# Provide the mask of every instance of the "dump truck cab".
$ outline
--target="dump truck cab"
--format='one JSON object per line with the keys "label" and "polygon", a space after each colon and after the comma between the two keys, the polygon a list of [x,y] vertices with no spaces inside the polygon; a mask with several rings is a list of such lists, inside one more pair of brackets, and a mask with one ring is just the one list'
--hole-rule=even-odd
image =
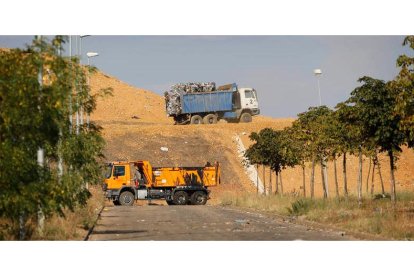
{"label": "dump truck cab", "polygon": [[242,109],[251,111],[252,115],[260,114],[259,113],[259,105],[256,90],[252,88],[239,88],[240,102],[240,108]]}
{"label": "dump truck cab", "polygon": [[[206,204],[210,192],[207,187],[216,186],[220,183],[220,169],[218,161],[213,166],[209,163],[202,167],[154,167],[147,161],[142,160],[138,161],[121,161],[108,163],[108,167],[106,171],[103,188],[107,198],[113,201],[115,205],[133,205],[135,200],[165,199],[169,205],[183,205],[187,204],[202,205]],[[135,173],[137,169],[141,178],[136,180]]]}

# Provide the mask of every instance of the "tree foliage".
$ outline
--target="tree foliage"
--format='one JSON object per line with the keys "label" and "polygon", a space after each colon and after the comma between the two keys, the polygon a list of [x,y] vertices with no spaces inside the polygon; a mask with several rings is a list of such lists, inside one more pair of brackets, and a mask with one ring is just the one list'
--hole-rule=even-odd
{"label": "tree foliage", "polygon": [[[396,92],[395,113],[402,119],[399,123],[400,129],[406,133],[406,141],[409,147],[414,147],[414,57],[410,57],[406,55],[400,55],[397,60],[397,65],[400,69],[400,71],[396,78],[388,83],[388,88]],[[414,51],[414,36],[407,36],[403,42],[403,46],[408,45]]]}
{"label": "tree foliage", "polygon": [[[25,49],[13,49],[0,52],[0,190],[0,216],[11,220],[15,224],[24,213],[26,220],[35,215],[39,207],[47,217],[55,213],[62,215],[65,208],[73,210],[76,206],[85,204],[90,195],[84,183],[98,183],[101,173],[100,160],[105,142],[100,134],[100,128],[92,123],[89,127],[83,126],[79,135],[75,135],[69,120],[71,104],[73,113],[82,107],[90,113],[96,106],[96,98],[89,95],[90,89],[86,82],[86,72],[78,63],[76,58],[72,59],[61,57],[60,53],[67,38],[58,35],[51,41],[37,38]],[[37,152],[39,148],[44,149],[46,164],[40,167],[37,161]],[[59,157],[63,159],[64,175],[58,173],[57,165]]]}
{"label": "tree foliage", "polygon": [[308,152],[306,155],[310,160],[314,159],[321,161],[328,156],[329,156],[333,148],[335,141],[331,134],[333,116],[332,115],[333,111],[324,105],[319,107],[310,107],[308,111],[298,114],[298,119],[294,122],[292,127],[302,134],[297,137],[304,141]]}
{"label": "tree foliage", "polygon": [[277,173],[288,166],[293,166],[298,164],[298,160],[291,140],[285,131],[275,130],[269,128],[265,128],[258,133],[254,132],[248,137],[255,142],[252,146],[247,149],[245,155],[248,160],[253,164],[260,164],[268,166]]}

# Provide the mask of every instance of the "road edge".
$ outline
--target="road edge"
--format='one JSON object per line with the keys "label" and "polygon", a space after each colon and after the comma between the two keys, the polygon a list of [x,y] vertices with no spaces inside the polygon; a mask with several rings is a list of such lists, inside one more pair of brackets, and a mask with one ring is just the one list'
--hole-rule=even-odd
{"label": "road edge", "polygon": [[96,226],[97,222],[101,216],[102,211],[104,210],[105,206],[102,206],[102,207],[98,214],[97,215],[97,216],[92,226],[88,231],[87,234],[83,240],[84,241],[88,241],[90,236],[91,235],[93,231],[95,226]]}

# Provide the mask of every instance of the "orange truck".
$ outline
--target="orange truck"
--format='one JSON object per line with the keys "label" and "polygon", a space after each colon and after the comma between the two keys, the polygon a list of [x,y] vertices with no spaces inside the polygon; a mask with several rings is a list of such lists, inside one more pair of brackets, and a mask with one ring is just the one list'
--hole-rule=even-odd
{"label": "orange truck", "polygon": [[188,204],[197,205],[205,205],[209,197],[210,190],[208,188],[220,184],[220,167],[217,161],[213,166],[209,162],[203,167],[152,167],[149,161],[141,160],[139,161],[119,161],[109,163],[105,177],[103,188],[105,192],[105,196],[116,205],[124,205],[129,206],[133,205],[135,200],[165,199],[168,205],[184,205]]}

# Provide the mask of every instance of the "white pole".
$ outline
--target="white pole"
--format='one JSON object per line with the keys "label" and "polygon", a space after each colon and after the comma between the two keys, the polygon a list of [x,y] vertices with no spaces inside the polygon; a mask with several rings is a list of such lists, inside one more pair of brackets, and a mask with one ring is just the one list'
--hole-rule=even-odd
{"label": "white pole", "polygon": [[79,61],[81,65],[82,63],[82,36],[79,36],[80,41],[79,46]]}
{"label": "white pole", "polygon": [[[62,136],[62,130],[60,126],[59,129],[59,134],[58,151],[58,173],[59,181],[60,181],[63,174],[63,161],[61,152],[61,148],[62,140],[61,142]],[[59,44],[58,52],[58,56],[61,57],[61,44]]]}
{"label": "white pole", "polygon": [[[325,157],[322,162],[323,170],[323,176],[325,184],[325,188],[327,196],[328,198],[329,196],[329,189],[328,180],[327,167],[327,163]],[[322,73],[323,72],[319,69],[315,69],[314,72],[317,79],[318,88],[319,102],[319,106],[322,106],[321,95],[320,87],[320,83],[319,79]]]}
{"label": "white pole", "polygon": [[[72,110],[72,90],[70,90],[69,93],[69,123],[70,121],[69,129],[69,133],[72,134],[73,117]],[[70,68],[72,69],[71,65],[72,49],[72,37],[70,34],[69,39],[69,60]]]}
{"label": "white pole", "polygon": [[[90,58],[88,55],[88,80],[87,78],[88,82],[87,84],[89,88],[90,85],[90,70],[89,72],[90,68],[89,69],[90,65]],[[89,130],[90,116],[89,112],[87,115],[87,130]]]}
{"label": "white pole", "polygon": [[[79,135],[79,96],[78,85],[76,81],[76,105],[77,109],[76,114],[76,134]],[[76,52],[77,56],[79,56],[79,52],[78,43],[79,39],[77,35],[76,37]],[[75,79],[77,79],[77,76],[75,76]]]}
{"label": "white pole", "polygon": [[[42,147],[39,147],[37,154],[37,161],[39,166],[43,167],[44,156],[44,152]],[[39,88],[42,89],[43,83],[43,70],[42,65],[40,65],[38,74],[38,78]],[[39,43],[41,40],[42,35],[38,37]],[[39,93],[39,103],[41,99],[41,96]],[[39,105],[38,107],[39,111],[41,110],[41,106]]]}
{"label": "white pole", "polygon": [[317,76],[318,89],[319,95],[319,105],[321,106],[322,105],[321,96],[320,88],[319,77]]}
{"label": "white pole", "polygon": [[[98,53],[93,52],[90,52],[86,53],[88,60],[88,70],[87,84],[90,89],[90,73],[89,69],[90,65],[90,58],[98,56]],[[89,130],[90,120],[90,114],[89,112],[86,114],[87,118],[87,130]],[[88,90],[87,98],[89,99],[89,92]]]}
{"label": "white pole", "polygon": [[[43,234],[44,224],[44,220],[45,218],[42,209],[42,208],[39,204],[38,209],[38,214],[37,212],[38,220],[38,224],[37,229],[41,237]],[[37,162],[42,171],[44,165],[44,149],[40,146],[37,152]],[[39,88],[41,91],[43,84],[43,72],[42,63],[39,68],[38,77]],[[40,105],[41,98],[41,94],[39,94],[39,103]],[[40,35],[38,39],[40,43],[41,41],[41,37]],[[39,111],[41,111],[41,107],[39,104]],[[40,48],[40,54],[42,50]]]}
{"label": "white pole", "polygon": [[[80,55],[79,57],[80,65],[82,65],[82,37],[81,35],[79,36],[80,40]],[[83,103],[81,103],[80,110],[80,125],[83,126]]]}
{"label": "white pole", "polygon": [[321,97],[320,88],[319,77],[320,77],[322,73],[321,69],[314,69],[314,71],[313,71],[317,79],[318,88],[319,100],[319,106],[323,105],[322,104]]}

